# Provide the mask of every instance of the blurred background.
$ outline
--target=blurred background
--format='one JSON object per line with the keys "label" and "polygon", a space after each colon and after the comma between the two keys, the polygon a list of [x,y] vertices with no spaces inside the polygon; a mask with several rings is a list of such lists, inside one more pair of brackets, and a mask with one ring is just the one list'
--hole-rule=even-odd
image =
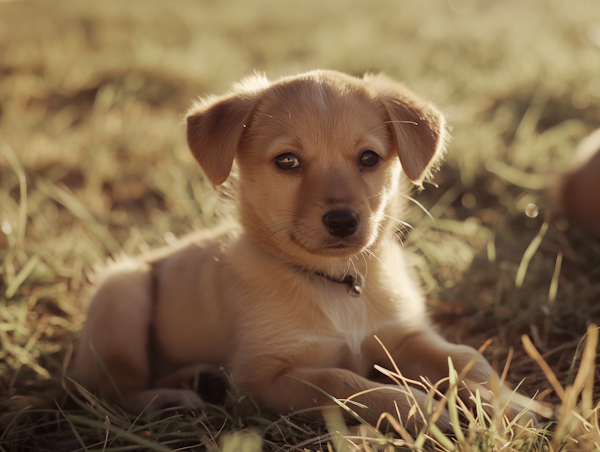
{"label": "blurred background", "polygon": [[[489,337],[496,339],[487,354],[502,363],[510,346],[520,350],[520,334],[529,333],[558,371],[567,372],[578,341],[590,321],[599,318],[600,244],[553,211],[547,188],[566,167],[578,141],[600,124],[600,3],[594,0],[376,0],[306,0],[299,2],[268,0],[129,0],[76,1],[0,0],[0,392],[5,397],[36,386],[40,381],[59,372],[65,347],[75,338],[83,320],[80,293],[93,266],[120,252],[137,253],[172,240],[194,228],[212,224],[221,206],[187,149],[182,118],[194,97],[225,92],[232,83],[257,70],[272,78],[318,68],[334,69],[355,75],[383,71],[441,107],[454,130],[446,164],[425,191],[414,196],[437,218],[435,224],[415,206],[409,242],[430,297],[431,311],[446,323],[450,338],[479,347]],[[515,360],[516,381],[532,369],[526,360]],[[548,385],[534,375],[528,382],[531,392]]]}

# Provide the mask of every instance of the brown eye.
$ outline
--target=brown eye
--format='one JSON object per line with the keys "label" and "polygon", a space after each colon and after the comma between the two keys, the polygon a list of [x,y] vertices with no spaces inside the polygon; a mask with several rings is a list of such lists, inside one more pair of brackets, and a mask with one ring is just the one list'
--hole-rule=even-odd
{"label": "brown eye", "polygon": [[380,158],[375,152],[371,151],[366,151],[361,154],[361,155],[359,159],[359,162],[362,166],[367,167],[373,167],[379,162]]}
{"label": "brown eye", "polygon": [[275,163],[279,168],[284,169],[292,169],[297,168],[300,164],[298,159],[296,155],[292,153],[284,153],[286,154],[281,154],[275,157]]}

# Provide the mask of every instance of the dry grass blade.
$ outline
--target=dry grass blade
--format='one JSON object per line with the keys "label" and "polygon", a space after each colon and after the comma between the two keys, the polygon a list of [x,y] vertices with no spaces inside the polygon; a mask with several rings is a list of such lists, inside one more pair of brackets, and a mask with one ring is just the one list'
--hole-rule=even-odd
{"label": "dry grass blade", "polygon": [[534,345],[530,339],[527,335],[523,335],[522,338],[523,347],[528,354],[538,365],[542,370],[550,383],[561,400],[564,400],[565,394],[565,389],[561,385],[556,376],[539,352],[537,350]]}
{"label": "dry grass blade", "polygon": [[[561,399],[560,416],[552,440],[552,447],[557,451],[564,442],[578,444],[576,437],[580,434],[588,436],[585,432],[589,432],[592,425],[587,421],[592,417],[597,421],[592,409],[593,403],[592,399],[596,357],[598,344],[598,327],[592,323],[588,329],[587,340],[577,375],[573,384],[563,388],[548,365],[527,336],[523,336],[523,343],[527,352],[539,365]],[[600,429],[591,430],[591,434],[600,439]],[[585,391],[578,408],[577,402],[581,391]],[[587,447],[592,443],[586,441],[583,445],[585,450],[592,450]]]}
{"label": "dry grass blade", "polygon": [[405,442],[409,445],[414,445],[414,440],[412,437],[400,422],[393,416],[389,413],[383,413],[377,423],[376,429],[378,432],[382,421],[384,420],[388,421],[391,425]]}
{"label": "dry grass blade", "polygon": [[[286,375],[289,377],[302,383],[307,385],[320,392],[328,398],[338,406],[344,410],[362,424],[370,425],[363,419],[347,405],[347,401],[351,401],[351,397],[346,401],[342,401],[334,397],[312,383],[302,379],[290,375]],[[360,405],[363,407],[368,409],[370,408]],[[365,391],[361,393],[369,392],[370,391]],[[311,408],[310,411],[315,410]],[[373,415],[377,413],[372,412]],[[329,408],[327,407],[320,407],[323,408]],[[356,395],[353,396],[356,397]]]}
{"label": "dry grass blade", "polygon": [[593,404],[593,393],[595,368],[595,363],[598,345],[598,335],[599,329],[597,325],[593,324],[588,328],[587,341],[582,357],[578,373],[573,384],[576,398],[582,392],[582,398],[581,403],[583,416],[587,419],[591,415]]}
{"label": "dry grass blade", "polygon": [[554,305],[554,304],[558,290],[559,280],[560,273],[562,264],[563,254],[562,252],[559,252],[556,259],[555,269],[553,274],[549,291],[548,302],[550,306]]}

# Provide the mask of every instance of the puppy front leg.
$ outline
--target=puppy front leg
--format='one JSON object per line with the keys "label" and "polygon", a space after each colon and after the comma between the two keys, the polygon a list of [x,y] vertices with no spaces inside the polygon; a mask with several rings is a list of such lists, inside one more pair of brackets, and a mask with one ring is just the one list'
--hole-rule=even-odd
{"label": "puppy front leg", "polygon": [[[407,332],[406,328],[394,327],[378,332],[377,335],[405,377],[420,381],[424,376],[434,383],[449,376],[448,357],[452,359],[454,368],[460,373],[471,360],[475,361],[468,373],[468,378],[478,384],[489,384],[491,379],[496,375],[487,361],[471,347],[463,345],[454,344],[447,341],[432,330],[426,327]],[[368,345],[370,356],[375,357],[375,362],[387,368],[391,365],[381,346],[373,339]]]}
{"label": "puppy front leg", "polygon": [[[273,379],[246,379],[240,383],[242,387],[250,391],[259,403],[276,412],[282,413],[319,407],[333,406],[337,405],[328,397],[304,382],[309,382],[328,394],[342,401],[363,390],[368,392],[352,399],[370,409],[363,409],[351,403],[347,405],[364,419],[373,424],[377,422],[380,414],[387,412],[395,416],[398,410],[404,425],[419,429],[424,425],[425,421],[420,413],[424,413],[426,395],[421,390],[390,385],[382,385],[367,379],[349,370],[338,368],[296,368],[289,371],[281,372]],[[448,430],[450,425],[447,412],[444,410],[437,423],[440,428]],[[316,418],[320,416],[319,411],[306,413],[307,417]],[[344,417],[353,421],[352,416],[344,411]],[[417,411],[412,410],[415,403],[420,407]]]}
{"label": "puppy front leg", "polygon": [[[483,399],[490,400],[497,396],[503,405],[510,399],[512,392],[506,385],[495,389],[493,381],[499,382],[499,377],[484,357],[471,347],[450,343],[429,328],[421,328],[407,333],[405,329],[395,328],[379,332],[378,336],[391,355],[399,369],[405,377],[419,381],[424,377],[435,383],[449,376],[448,357],[452,358],[453,368],[460,374],[468,363],[474,361],[463,380],[469,388],[459,387],[458,394],[467,406],[474,406],[469,393],[479,387]],[[373,340],[368,346],[373,355],[378,356],[377,363],[387,368],[391,368],[389,358],[384,354],[380,345]],[[523,409],[518,403],[509,403],[514,415]],[[531,413],[525,417],[535,420],[535,416]],[[494,394],[491,390],[498,390],[500,394]],[[448,385],[441,385],[442,391]]]}

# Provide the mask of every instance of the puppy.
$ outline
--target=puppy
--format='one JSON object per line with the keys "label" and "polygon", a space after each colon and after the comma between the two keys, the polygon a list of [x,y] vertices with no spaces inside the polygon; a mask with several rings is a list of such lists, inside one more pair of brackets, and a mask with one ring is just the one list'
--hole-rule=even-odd
{"label": "puppy", "polygon": [[[95,287],[73,370],[74,379],[87,388],[135,413],[173,405],[198,410],[205,406],[198,393],[188,389],[194,374],[222,366],[229,370],[235,383],[250,393],[263,408],[279,413],[316,408],[307,416],[320,416],[317,407],[332,405],[331,399],[311,385],[340,400],[366,390],[354,400],[370,409],[352,405],[358,414],[373,423],[382,412],[398,413],[403,421],[421,426],[424,420],[410,408],[415,404],[424,411],[426,393],[417,387],[408,390],[370,380],[374,366],[393,367],[378,337],[406,378],[436,382],[448,376],[448,356],[459,372],[472,360],[467,380],[489,387],[494,374],[489,364],[470,347],[448,343],[433,330],[427,318],[424,297],[394,232],[405,210],[403,192],[422,182],[441,159],[447,136],[443,115],[432,105],[384,75],[366,75],[361,79],[331,71],[314,71],[271,82],[259,75],[246,79],[225,96],[209,98],[195,104],[186,118],[189,148],[214,186],[228,180],[235,160],[239,172],[236,183],[238,221],[181,239],[178,244],[114,264]],[[437,423],[447,428],[450,422],[445,410]],[[459,392],[468,401],[469,391]]]}

